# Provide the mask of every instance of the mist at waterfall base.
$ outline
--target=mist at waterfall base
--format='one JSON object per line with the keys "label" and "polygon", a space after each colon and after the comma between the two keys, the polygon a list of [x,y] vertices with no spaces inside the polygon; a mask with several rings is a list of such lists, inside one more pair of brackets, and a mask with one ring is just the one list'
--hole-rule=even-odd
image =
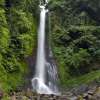
{"label": "mist at waterfall base", "polygon": [[[48,12],[48,11],[45,7],[45,3],[44,5],[40,5],[40,23],[38,33],[38,40],[37,55],[36,64],[35,75],[32,80],[32,84],[33,90],[34,91],[40,94],[57,94],[55,95],[59,94],[58,89],[56,84],[57,80],[57,72],[55,64],[47,61],[46,57],[45,44],[45,40],[46,36],[45,33],[46,15]],[[49,59],[53,60],[52,59],[52,53],[50,50]]]}

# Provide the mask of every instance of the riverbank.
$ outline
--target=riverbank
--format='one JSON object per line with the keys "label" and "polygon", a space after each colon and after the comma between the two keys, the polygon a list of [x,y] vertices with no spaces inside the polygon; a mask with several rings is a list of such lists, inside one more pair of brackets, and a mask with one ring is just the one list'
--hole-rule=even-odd
{"label": "riverbank", "polygon": [[15,93],[14,91],[13,95],[7,97],[9,98],[5,99],[1,99],[4,100],[100,100],[100,87],[96,87],[98,88],[94,89],[87,91],[87,92],[80,95],[75,96],[77,95],[72,95],[72,93],[68,92],[65,93],[67,94],[63,94],[59,96],[51,95],[46,95],[42,94],[42,95],[34,93],[31,91],[24,92],[26,91],[22,92]]}
{"label": "riverbank", "polygon": [[34,92],[29,88],[28,88],[25,90],[15,91],[11,92],[8,94],[4,93],[0,93],[1,94],[3,95],[0,95],[4,97],[1,99],[0,100],[100,100],[100,84],[95,82],[92,83],[88,85],[82,85],[78,87],[75,87],[69,90],[68,89],[64,89],[64,91],[62,91],[61,95],[52,95],[38,94]]}

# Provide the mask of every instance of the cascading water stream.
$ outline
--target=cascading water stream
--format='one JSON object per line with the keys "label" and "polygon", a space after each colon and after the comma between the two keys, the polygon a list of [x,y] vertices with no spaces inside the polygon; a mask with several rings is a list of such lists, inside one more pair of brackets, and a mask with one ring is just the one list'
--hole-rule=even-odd
{"label": "cascading water stream", "polygon": [[[38,32],[38,43],[37,54],[36,65],[36,69],[35,73],[36,71],[34,78],[33,77],[32,81],[33,91],[34,89],[37,93],[44,94],[58,94],[58,90],[56,84],[57,77],[56,66],[52,63],[52,59],[49,57],[48,56],[49,60],[49,61],[47,60],[46,55],[45,45],[46,43],[45,44],[46,39],[44,38],[46,38],[45,31],[46,18],[46,14],[48,11],[45,7],[48,2],[49,1],[45,0],[45,3],[41,5],[40,6],[40,24]],[[50,53],[49,55],[51,56]]]}

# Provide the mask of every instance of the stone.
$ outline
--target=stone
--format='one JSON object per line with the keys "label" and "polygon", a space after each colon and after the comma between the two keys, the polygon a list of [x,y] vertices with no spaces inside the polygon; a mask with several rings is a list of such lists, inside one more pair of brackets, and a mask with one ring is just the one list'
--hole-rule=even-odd
{"label": "stone", "polygon": [[86,92],[90,95],[93,95],[94,93],[94,92],[90,90],[91,91]]}
{"label": "stone", "polygon": [[88,95],[88,99],[91,100],[93,96],[92,95]]}
{"label": "stone", "polygon": [[22,96],[22,100],[28,100],[28,98],[26,96]]}
{"label": "stone", "polygon": [[83,98],[80,94],[77,98],[77,100],[83,100]]}
{"label": "stone", "polygon": [[83,98],[87,100],[88,99],[88,95],[89,94],[85,93],[83,94]]}
{"label": "stone", "polygon": [[83,84],[83,85],[76,87],[71,90],[71,94],[72,93],[75,95],[85,93],[87,90],[88,92],[88,85]]}
{"label": "stone", "polygon": [[12,95],[11,100],[16,100],[16,98],[17,97],[13,96]]}
{"label": "stone", "polygon": [[26,94],[28,97],[31,97],[33,94],[31,90],[29,89],[31,88],[28,88]]}
{"label": "stone", "polygon": [[77,98],[78,97],[74,96],[69,99],[71,100],[77,100]]}
{"label": "stone", "polygon": [[100,93],[100,87],[97,87],[95,92]]}
{"label": "stone", "polygon": [[4,98],[3,97],[3,93],[4,92],[0,91],[0,99]]}

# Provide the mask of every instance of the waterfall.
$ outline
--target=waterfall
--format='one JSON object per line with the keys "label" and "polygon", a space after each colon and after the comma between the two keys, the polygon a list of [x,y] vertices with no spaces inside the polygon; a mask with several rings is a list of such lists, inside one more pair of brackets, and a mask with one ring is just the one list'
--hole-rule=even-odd
{"label": "waterfall", "polygon": [[46,14],[48,13],[48,9],[46,9],[46,4],[49,2],[46,0],[44,4],[42,2],[40,6],[39,5],[40,9],[40,23],[38,33],[38,43],[37,52],[36,67],[35,75],[32,80],[32,84],[33,90],[40,94],[58,94],[58,89],[56,84],[57,78],[57,72],[56,67],[54,63],[52,57],[52,53],[50,49],[47,54],[46,51],[45,47],[46,43],[46,33],[45,35],[46,31],[45,33],[46,19]]}

